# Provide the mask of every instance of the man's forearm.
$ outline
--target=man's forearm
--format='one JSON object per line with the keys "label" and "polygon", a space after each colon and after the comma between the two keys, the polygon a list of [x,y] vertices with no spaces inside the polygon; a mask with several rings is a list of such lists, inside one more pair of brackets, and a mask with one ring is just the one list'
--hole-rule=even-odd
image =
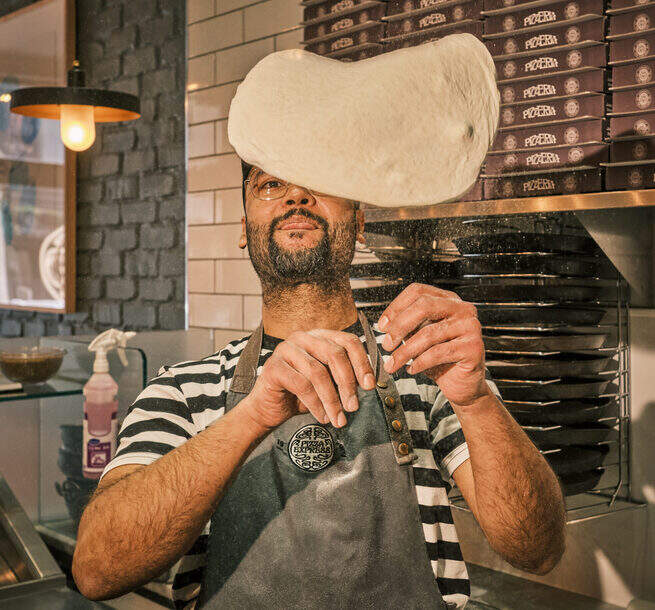
{"label": "man's forearm", "polygon": [[99,493],[87,507],[81,520],[73,566],[75,579],[84,594],[95,599],[111,598],[142,585],[161,573],[181,557],[197,539],[242,463],[267,432],[252,420],[245,410],[237,406],[205,430],[148,466],[132,473]]}
{"label": "man's forearm", "polygon": [[468,444],[475,488],[476,507],[472,507],[481,526],[494,549],[515,566],[528,571],[540,573],[549,571],[560,558],[564,548],[564,506],[560,486],[552,470],[521,428],[496,397],[491,394],[470,405],[453,407],[459,419]]}

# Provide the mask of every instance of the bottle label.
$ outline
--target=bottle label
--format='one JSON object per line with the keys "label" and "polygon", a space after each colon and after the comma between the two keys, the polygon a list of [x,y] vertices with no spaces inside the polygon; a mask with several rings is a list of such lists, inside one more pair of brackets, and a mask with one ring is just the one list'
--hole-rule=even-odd
{"label": "bottle label", "polygon": [[117,425],[117,421],[114,415],[111,421],[111,427],[109,433],[101,436],[92,435],[89,431],[88,421],[84,419],[84,445],[85,449],[83,453],[83,469],[85,476],[90,476],[93,478],[99,478],[104,469],[114,456],[116,451]]}

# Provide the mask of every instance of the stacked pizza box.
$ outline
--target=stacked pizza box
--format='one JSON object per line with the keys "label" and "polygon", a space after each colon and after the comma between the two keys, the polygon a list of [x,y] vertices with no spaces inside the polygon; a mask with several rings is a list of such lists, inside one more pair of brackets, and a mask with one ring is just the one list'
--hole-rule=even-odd
{"label": "stacked pizza box", "polygon": [[305,0],[301,3],[304,7],[303,23],[304,29],[304,38],[303,43],[308,51],[346,61],[354,61],[375,56],[381,52],[385,29],[385,25],[382,19],[386,13],[386,1],[370,0]]}
{"label": "stacked pizza box", "polygon": [[485,164],[484,198],[489,199],[600,191],[602,187],[600,164],[608,160],[605,119],[606,105],[605,87],[606,69],[604,0],[564,0],[560,1],[484,0],[484,40],[494,59],[501,98],[501,113],[499,129]]}
{"label": "stacked pizza box", "polygon": [[609,16],[609,41],[610,63],[612,71],[611,90],[612,110],[610,114],[610,162],[606,164],[606,190],[617,190],[655,187],[655,2],[639,2],[635,4],[636,0],[614,0],[611,8],[607,12]]}

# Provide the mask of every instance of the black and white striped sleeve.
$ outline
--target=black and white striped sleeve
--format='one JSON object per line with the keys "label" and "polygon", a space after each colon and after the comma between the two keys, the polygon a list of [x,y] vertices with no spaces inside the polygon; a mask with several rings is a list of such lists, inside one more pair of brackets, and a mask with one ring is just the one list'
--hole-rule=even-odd
{"label": "black and white striped sleeve", "polygon": [[148,465],[189,439],[196,434],[196,429],[185,398],[170,367],[162,367],[157,376],[150,381],[138,396],[129,409],[120,429],[116,455],[103,471],[103,476],[112,469],[127,464],[137,464]]}

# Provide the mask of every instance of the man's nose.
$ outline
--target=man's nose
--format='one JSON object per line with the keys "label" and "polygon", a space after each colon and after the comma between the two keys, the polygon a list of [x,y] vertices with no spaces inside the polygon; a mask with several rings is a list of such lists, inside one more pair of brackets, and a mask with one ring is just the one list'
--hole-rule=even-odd
{"label": "man's nose", "polygon": [[290,185],[286,196],[285,203],[288,205],[314,205],[316,201],[313,195],[309,190],[297,185]]}

